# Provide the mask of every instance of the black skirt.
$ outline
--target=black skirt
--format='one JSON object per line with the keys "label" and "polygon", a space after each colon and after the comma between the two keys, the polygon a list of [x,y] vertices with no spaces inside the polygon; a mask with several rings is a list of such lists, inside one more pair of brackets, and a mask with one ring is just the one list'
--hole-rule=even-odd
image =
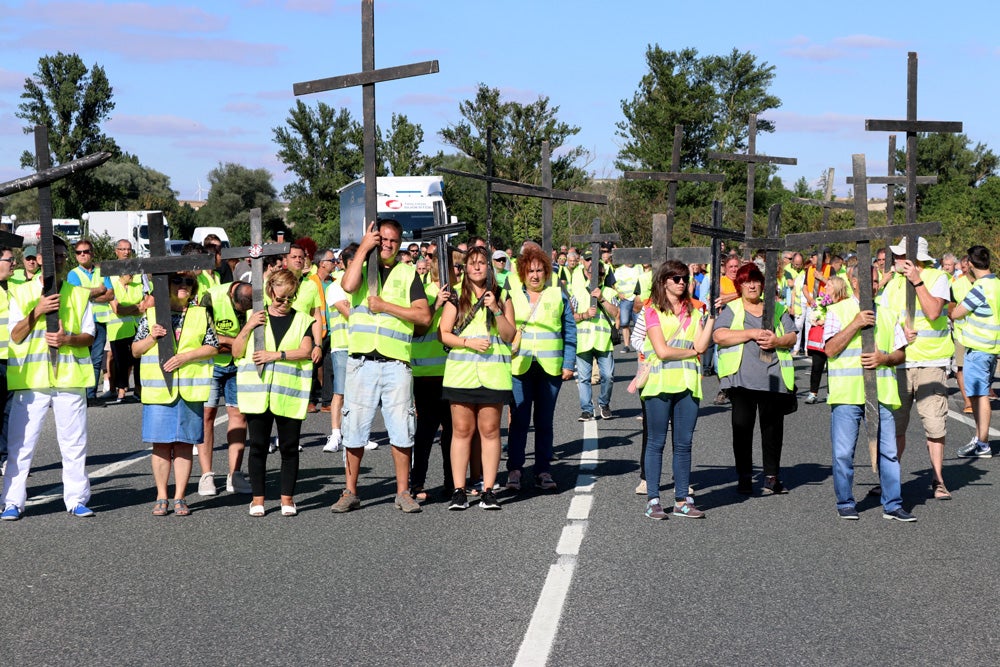
{"label": "black skirt", "polygon": [[471,389],[464,388],[442,387],[442,399],[455,403],[478,404],[513,404],[513,395],[511,390],[498,390],[482,387]]}

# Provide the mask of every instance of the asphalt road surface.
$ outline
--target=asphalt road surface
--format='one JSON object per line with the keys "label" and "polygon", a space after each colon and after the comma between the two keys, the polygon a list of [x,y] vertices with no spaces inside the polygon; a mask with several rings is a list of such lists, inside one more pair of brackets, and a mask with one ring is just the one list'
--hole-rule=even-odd
{"label": "asphalt road surface", "polygon": [[[788,495],[746,498],[736,495],[728,408],[711,405],[718,383],[708,377],[694,444],[692,484],[706,520],[650,521],[643,516],[645,498],[635,495],[641,428],[638,399],[624,391],[636,364],[619,352],[611,420],[581,424],[575,383],[565,383],[558,402],[554,474],[560,490],[501,495],[502,512],[449,512],[436,493],[441,482],[440,450],[432,454],[428,483],[433,497],[421,514],[405,515],[393,507],[394,480],[384,431],[374,431],[384,446],[365,454],[361,486],[362,509],[343,516],[328,512],[343,486],[342,456],[320,452],[330,428],[328,414],[309,415],[304,427],[297,518],[281,517],[277,505],[277,454],[269,457],[267,517],[248,516],[249,497],[224,493],[210,499],[196,496],[197,466],[190,485],[191,517],[151,517],[154,495],[148,453],[140,441],[141,405],[130,404],[88,410],[94,519],[67,516],[60,495],[60,464],[51,417],[39,442],[25,519],[0,524],[0,547],[4,572],[0,593],[0,665],[356,665],[889,664],[924,665],[996,664],[1000,643],[993,622],[1000,587],[993,573],[999,500],[993,477],[1000,460],[955,458],[955,452],[974,432],[952,395],[945,477],[955,499],[945,502],[929,499],[929,464],[918,417],[912,418],[903,466],[903,505],[920,519],[913,524],[884,521],[877,499],[865,495],[875,481],[863,440],[858,450],[856,485],[861,521],[837,519],[830,473],[829,407],[803,404],[786,420],[783,475]],[[215,453],[216,482],[225,483],[225,450]],[[671,482],[668,455],[662,481],[667,499]],[[807,383],[804,361],[798,362],[799,387]],[[225,443],[225,424],[218,425],[215,440]]]}

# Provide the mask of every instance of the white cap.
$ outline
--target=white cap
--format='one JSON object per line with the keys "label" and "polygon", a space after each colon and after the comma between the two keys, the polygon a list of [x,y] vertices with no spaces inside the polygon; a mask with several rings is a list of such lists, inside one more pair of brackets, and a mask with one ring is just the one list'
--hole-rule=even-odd
{"label": "white cap", "polygon": [[[923,237],[918,237],[917,245],[916,260],[923,262],[933,262],[934,258],[928,254],[928,241]],[[903,236],[898,245],[888,247],[894,256],[905,256],[907,253],[907,237]]]}

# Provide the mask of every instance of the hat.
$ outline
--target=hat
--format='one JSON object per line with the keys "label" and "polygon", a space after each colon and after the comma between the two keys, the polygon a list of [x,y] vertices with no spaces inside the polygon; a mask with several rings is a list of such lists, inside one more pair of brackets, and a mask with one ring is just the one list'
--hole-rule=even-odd
{"label": "hat", "polygon": [[588,261],[592,260],[592,252],[588,251],[582,255],[582,259]]}
{"label": "hat", "polygon": [[23,247],[22,254],[23,257],[28,257],[37,256],[37,247],[34,245],[28,245]]}
{"label": "hat", "polygon": [[493,253],[492,259],[497,260],[502,260],[506,261],[508,258],[505,252],[501,250],[498,250]]}
{"label": "hat", "polygon": [[[930,262],[935,261],[933,257],[929,255],[927,240],[923,237],[918,237],[917,245],[916,260],[923,262]],[[899,244],[894,246],[890,245],[889,250],[895,255],[904,257],[907,253],[907,237],[903,236]]]}

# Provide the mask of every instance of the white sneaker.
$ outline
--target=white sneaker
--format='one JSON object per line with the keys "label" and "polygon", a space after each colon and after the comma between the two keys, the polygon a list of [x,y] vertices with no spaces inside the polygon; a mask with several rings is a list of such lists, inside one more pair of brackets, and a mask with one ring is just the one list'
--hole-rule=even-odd
{"label": "white sneaker", "polygon": [[340,437],[337,436],[337,434],[330,434],[327,439],[326,443],[322,450],[323,452],[330,453],[334,453],[340,450]]}
{"label": "white sneaker", "polygon": [[275,453],[278,449],[278,436],[271,436],[268,449],[268,453]]}
{"label": "white sneaker", "polygon": [[378,449],[379,446],[377,442],[373,441],[368,441],[364,448],[366,450],[374,450]]}
{"label": "white sneaker", "polygon": [[226,488],[228,492],[246,495],[252,494],[252,488],[246,476],[246,474],[241,471],[237,471],[227,477],[227,484]]}
{"label": "white sneaker", "polygon": [[635,489],[635,495],[647,495],[647,480],[641,480],[638,484]]}
{"label": "white sneaker", "polygon": [[203,497],[214,496],[218,493],[214,481],[214,472],[207,472],[201,475],[198,486],[198,494]]}

